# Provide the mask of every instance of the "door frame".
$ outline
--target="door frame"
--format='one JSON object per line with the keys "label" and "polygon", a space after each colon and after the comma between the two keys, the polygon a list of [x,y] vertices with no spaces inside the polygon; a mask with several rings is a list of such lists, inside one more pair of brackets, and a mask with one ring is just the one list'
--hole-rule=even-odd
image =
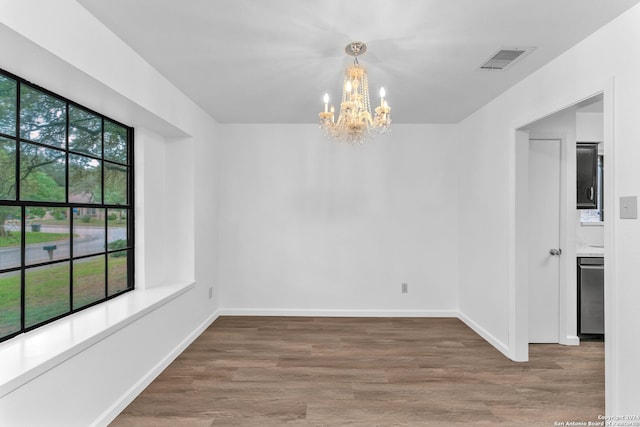
{"label": "door frame", "polygon": [[[567,332],[576,330],[577,318],[577,288],[568,284],[577,282],[577,274],[575,266],[576,252],[576,240],[575,219],[570,216],[572,203],[575,210],[575,184],[571,186],[571,175],[575,183],[575,156],[571,156],[570,144],[575,142],[575,134],[569,135],[565,133],[538,131],[532,133],[519,129],[514,129],[515,137],[514,149],[516,158],[515,167],[514,223],[513,234],[514,239],[512,255],[513,261],[513,281],[509,284],[512,289],[511,309],[510,341],[515,343],[512,352],[512,359],[516,361],[528,361],[529,349],[529,277],[528,230],[528,165],[529,143],[531,139],[560,141],[560,175],[558,184],[560,196],[559,213],[559,247],[562,251],[559,261],[558,306],[558,343],[566,345],[578,345],[579,340],[575,332],[571,335]],[[558,113],[573,106],[573,104],[542,117],[543,118]],[[574,309],[562,315],[564,307],[574,307]],[[528,123],[522,127],[537,122],[540,118]]]}
{"label": "door frame", "polygon": [[[522,180],[517,178],[521,174],[522,152],[517,141],[522,141],[524,132],[517,130],[528,124],[575,105],[584,100],[603,94],[604,197],[604,207],[608,214],[609,219],[604,227],[605,263],[610,268],[605,268],[605,339],[605,407],[610,409],[617,400],[615,378],[616,347],[619,338],[616,334],[617,329],[613,315],[617,306],[615,279],[615,220],[614,215],[617,210],[615,206],[616,189],[614,172],[615,162],[614,117],[614,77],[593,86],[591,90],[587,90],[569,98],[562,102],[552,104],[510,126],[510,143],[507,148],[510,159],[507,175],[509,186],[509,216],[508,262],[509,292],[508,300],[509,306],[509,357],[515,361],[527,361],[529,356],[528,345],[528,298],[526,274],[526,268],[522,263],[522,239],[518,239],[518,226],[517,215],[522,208],[519,204],[522,198],[517,196]],[[572,253],[575,259],[575,243]],[[566,247],[567,251],[573,248]]]}

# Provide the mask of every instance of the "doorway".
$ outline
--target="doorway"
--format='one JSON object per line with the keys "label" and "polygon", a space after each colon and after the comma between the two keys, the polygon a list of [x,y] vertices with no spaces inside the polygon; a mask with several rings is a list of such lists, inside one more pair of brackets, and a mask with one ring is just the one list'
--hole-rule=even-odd
{"label": "doorway", "polygon": [[[576,209],[576,160],[575,145],[577,140],[576,129],[576,111],[600,101],[601,126],[602,130],[601,140],[609,158],[605,155],[604,208],[613,211],[612,182],[612,152],[613,104],[611,96],[613,89],[612,82],[605,89],[549,114],[530,121],[525,125],[515,128],[514,145],[514,221],[512,246],[514,250],[513,265],[513,294],[511,317],[513,346],[512,350],[513,360],[528,361],[528,344],[538,339],[530,339],[530,322],[535,320],[530,317],[529,240],[528,218],[529,212],[529,172],[529,139],[560,140],[560,221],[559,246],[555,248],[551,245],[546,249],[561,249],[561,256],[553,257],[559,262],[558,335],[556,342],[566,345],[578,345],[580,341],[577,335],[577,310],[576,223],[580,217]],[[605,254],[606,263],[613,255],[613,228],[602,227],[605,246],[609,248]],[[605,293],[610,295],[611,275],[605,270]],[[606,340],[605,345],[607,353],[611,351],[611,340]],[[608,327],[605,319],[605,334]],[[605,318],[607,318],[607,307],[605,307]]]}

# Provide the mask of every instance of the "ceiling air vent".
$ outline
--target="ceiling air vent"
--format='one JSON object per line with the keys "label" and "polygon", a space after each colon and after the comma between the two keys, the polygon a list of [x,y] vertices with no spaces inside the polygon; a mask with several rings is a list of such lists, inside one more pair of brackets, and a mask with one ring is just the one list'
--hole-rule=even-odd
{"label": "ceiling air vent", "polygon": [[522,48],[518,47],[512,48],[502,48],[494,53],[477,68],[477,69],[494,71],[499,70],[504,70],[516,63],[536,48],[532,47],[526,47]]}

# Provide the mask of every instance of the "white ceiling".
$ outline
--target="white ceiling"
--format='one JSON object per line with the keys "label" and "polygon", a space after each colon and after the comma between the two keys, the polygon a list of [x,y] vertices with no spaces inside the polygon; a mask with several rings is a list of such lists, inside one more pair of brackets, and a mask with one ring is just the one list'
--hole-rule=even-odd
{"label": "white ceiling", "polygon": [[[339,94],[344,67],[354,59],[344,54],[344,48],[350,41],[365,41],[369,49],[359,60],[368,69],[372,96],[381,85],[385,87],[394,123],[456,123],[635,4],[640,0],[325,0],[77,0],[179,88],[221,123],[316,123],[322,104],[322,95],[327,91],[335,99]],[[505,71],[489,72],[475,69],[500,47],[535,46],[535,51]]]}

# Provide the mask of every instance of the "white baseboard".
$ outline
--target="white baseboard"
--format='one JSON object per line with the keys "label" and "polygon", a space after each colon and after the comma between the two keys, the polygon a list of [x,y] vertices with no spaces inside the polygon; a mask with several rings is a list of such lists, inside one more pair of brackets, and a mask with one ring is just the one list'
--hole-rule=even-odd
{"label": "white baseboard", "polygon": [[164,357],[141,378],[125,393],[104,412],[93,424],[93,426],[106,426],[112,421],[159,375],[205,330],[219,317],[219,313],[216,311],[203,322],[184,339],[169,353]]}
{"label": "white baseboard", "polygon": [[362,310],[310,309],[242,309],[224,308],[219,310],[219,316],[304,316],[311,317],[315,316],[322,317],[437,317],[458,318],[475,332],[488,342],[507,357],[511,359],[509,347],[475,322],[463,314],[455,310]]}
{"label": "white baseboard", "polygon": [[565,340],[562,342],[560,343],[564,345],[577,346],[580,344],[580,338],[577,336],[566,336]]}
{"label": "white baseboard", "polygon": [[242,309],[224,308],[219,310],[219,316],[270,316],[327,317],[458,317],[458,312],[454,310],[350,310],[328,309]]}
{"label": "white baseboard", "polygon": [[510,354],[509,347],[471,319],[462,313],[458,313],[458,318],[484,339],[507,357],[512,360],[514,359]]}

